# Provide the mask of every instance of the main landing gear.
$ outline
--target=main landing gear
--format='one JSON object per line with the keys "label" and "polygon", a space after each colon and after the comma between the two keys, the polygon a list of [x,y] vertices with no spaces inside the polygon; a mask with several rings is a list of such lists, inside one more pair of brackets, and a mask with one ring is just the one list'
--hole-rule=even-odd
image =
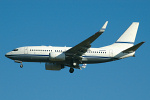
{"label": "main landing gear", "polygon": [[72,68],[70,68],[69,72],[72,73],[74,72],[74,69]]}

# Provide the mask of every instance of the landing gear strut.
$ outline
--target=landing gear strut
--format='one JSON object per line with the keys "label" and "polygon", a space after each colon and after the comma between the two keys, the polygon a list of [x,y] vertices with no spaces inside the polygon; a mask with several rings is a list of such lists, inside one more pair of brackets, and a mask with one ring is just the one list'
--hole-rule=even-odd
{"label": "landing gear strut", "polygon": [[74,69],[72,68],[70,68],[69,72],[72,73],[74,72]]}

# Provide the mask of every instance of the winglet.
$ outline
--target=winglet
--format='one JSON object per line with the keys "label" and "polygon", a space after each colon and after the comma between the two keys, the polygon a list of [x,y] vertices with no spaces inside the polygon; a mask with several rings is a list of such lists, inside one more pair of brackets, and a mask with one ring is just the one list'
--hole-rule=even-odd
{"label": "winglet", "polygon": [[108,22],[109,21],[106,21],[102,28],[98,31],[100,32],[104,32],[107,26]]}

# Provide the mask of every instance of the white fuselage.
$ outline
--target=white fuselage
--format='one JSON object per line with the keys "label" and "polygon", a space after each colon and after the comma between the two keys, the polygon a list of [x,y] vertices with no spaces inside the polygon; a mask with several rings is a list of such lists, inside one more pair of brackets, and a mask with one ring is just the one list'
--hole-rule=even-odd
{"label": "white fuselage", "polygon": [[[24,47],[16,48],[18,50],[14,50],[12,51],[7,53],[6,56],[11,59],[16,61],[31,62],[48,62],[52,63],[56,62],[60,62],[64,64],[65,64],[66,61],[64,60],[51,60],[50,55],[52,53],[56,55],[60,55],[64,53],[66,51],[72,47],[62,47],[44,46],[28,46]],[[114,44],[107,46],[99,48],[89,48],[86,53],[85,52],[82,56],[82,63],[88,63],[86,64],[93,63],[101,63],[110,61],[117,60],[128,57],[133,56],[135,52],[131,53],[122,53],[121,51],[125,50],[127,48],[132,46],[133,44],[125,46],[124,44],[122,47],[121,43],[115,43]],[[118,45],[120,44],[120,46]]]}

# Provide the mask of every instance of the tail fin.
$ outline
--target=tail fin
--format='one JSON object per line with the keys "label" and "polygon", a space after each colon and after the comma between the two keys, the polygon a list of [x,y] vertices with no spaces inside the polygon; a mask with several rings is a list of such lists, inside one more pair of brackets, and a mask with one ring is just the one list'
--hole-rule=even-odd
{"label": "tail fin", "polygon": [[133,22],[130,26],[122,35],[115,43],[127,43],[134,44],[134,43],[136,36],[139,24],[139,22]]}

